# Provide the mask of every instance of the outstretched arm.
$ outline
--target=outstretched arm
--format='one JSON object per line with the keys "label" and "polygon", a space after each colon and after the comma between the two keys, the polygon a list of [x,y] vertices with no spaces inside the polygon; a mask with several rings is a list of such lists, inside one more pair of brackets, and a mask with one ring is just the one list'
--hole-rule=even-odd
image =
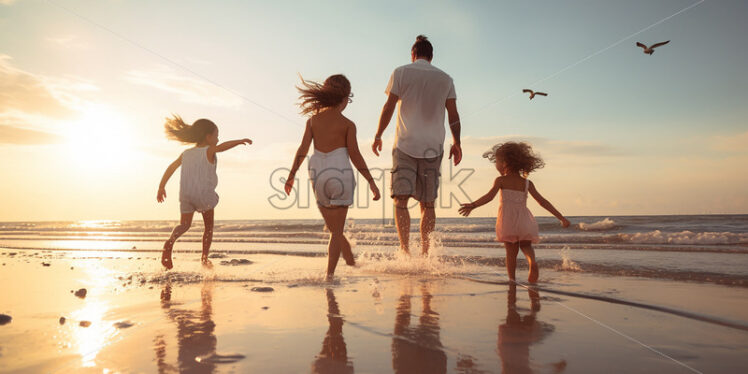
{"label": "outstretched arm", "polygon": [[310,121],[308,119],[302,141],[295,155],[293,163],[287,179],[285,185],[285,193],[290,194],[294,181],[296,173],[306,157],[310,146],[312,141],[312,134]]}
{"label": "outstretched arm", "polygon": [[467,217],[471,212],[474,209],[483,205],[484,205],[493,200],[501,187],[501,182],[500,177],[497,177],[492,188],[483,196],[477,200],[471,203],[463,204],[462,205],[458,212],[462,215]]}
{"label": "outstretched arm", "polygon": [[239,145],[243,144],[252,145],[252,140],[246,138],[244,139],[240,139],[228,141],[222,143],[212,147],[208,147],[208,154],[210,158],[217,153],[223,152],[231,149]]}
{"label": "outstretched arm", "polygon": [[378,127],[372,147],[373,152],[378,156],[382,149],[382,144],[381,137],[390,122],[398,101],[399,101],[399,97],[392,93],[390,93],[387,100],[384,105],[381,113]]}
{"label": "outstretched arm", "polygon": [[359,150],[356,134],[356,129],[355,124],[351,123],[348,127],[346,135],[346,143],[349,155],[352,163],[368,182],[374,195],[373,200],[379,200],[380,196],[380,192],[375,182],[372,177],[365,161]]}
{"label": "outstretched arm", "polygon": [[448,115],[449,127],[453,137],[453,144],[450,150],[449,158],[454,157],[454,166],[458,165],[461,161],[462,155],[460,134],[461,130],[461,125],[459,116],[456,105],[456,99],[447,99],[445,105]]}
{"label": "outstretched arm", "polygon": [[164,201],[166,197],[165,186],[168,181],[176,170],[178,168],[181,166],[181,154],[180,157],[170,164],[165,171],[160,182],[157,194],[157,200],[159,203]]}
{"label": "outstretched arm", "polygon": [[539,204],[542,207],[548,211],[561,221],[563,227],[569,227],[570,223],[558,210],[537,191],[533,183],[529,181],[529,186],[528,191],[532,196]]}

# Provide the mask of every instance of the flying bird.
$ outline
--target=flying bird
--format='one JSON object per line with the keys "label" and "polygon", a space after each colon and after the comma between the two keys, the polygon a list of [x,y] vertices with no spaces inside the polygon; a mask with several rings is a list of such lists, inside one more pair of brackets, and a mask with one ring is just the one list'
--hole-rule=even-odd
{"label": "flying bird", "polygon": [[668,41],[657,43],[654,44],[649,47],[639,42],[636,43],[636,46],[643,48],[645,54],[647,54],[652,55],[654,51],[655,48],[662,46],[669,43],[670,41],[669,39]]}
{"label": "flying bird", "polygon": [[533,90],[527,89],[523,89],[522,92],[525,93],[530,93],[529,99],[531,100],[536,96],[534,95],[548,96],[548,94],[543,92],[534,92]]}

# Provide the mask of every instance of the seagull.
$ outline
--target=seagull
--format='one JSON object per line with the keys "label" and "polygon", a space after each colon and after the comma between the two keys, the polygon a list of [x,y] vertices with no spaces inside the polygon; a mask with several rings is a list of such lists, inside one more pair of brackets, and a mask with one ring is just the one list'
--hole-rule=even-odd
{"label": "seagull", "polygon": [[645,54],[653,55],[654,49],[663,45],[667,44],[671,41],[669,39],[668,41],[657,43],[649,47],[639,42],[636,43],[636,46],[643,48]]}
{"label": "seagull", "polygon": [[534,92],[533,90],[527,89],[523,89],[522,92],[525,93],[530,93],[529,99],[531,100],[536,96],[534,95],[548,96],[548,94],[543,92]]}

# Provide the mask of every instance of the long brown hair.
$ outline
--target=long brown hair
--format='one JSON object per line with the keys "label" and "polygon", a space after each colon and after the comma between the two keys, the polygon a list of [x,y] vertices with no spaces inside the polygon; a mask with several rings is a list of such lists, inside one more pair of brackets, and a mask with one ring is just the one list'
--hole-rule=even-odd
{"label": "long brown hair", "polygon": [[306,115],[319,113],[322,109],[336,106],[340,104],[345,100],[348,100],[351,95],[351,86],[349,81],[343,74],[337,74],[329,77],[322,84],[312,81],[301,79],[303,87],[296,87],[301,94],[299,98],[302,101],[298,104],[301,108],[301,114]]}
{"label": "long brown hair", "polygon": [[171,118],[167,118],[164,126],[167,138],[173,140],[188,144],[194,143],[197,144],[205,140],[205,137],[215,131],[218,127],[213,122],[207,119],[198,119],[191,125],[186,124],[181,117],[177,115],[173,115]]}

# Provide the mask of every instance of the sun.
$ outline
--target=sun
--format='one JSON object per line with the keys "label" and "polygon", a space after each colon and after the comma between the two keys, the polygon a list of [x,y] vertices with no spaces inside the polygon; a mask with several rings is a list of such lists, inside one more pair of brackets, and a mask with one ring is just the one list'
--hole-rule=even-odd
{"label": "sun", "polygon": [[128,127],[124,117],[111,108],[101,105],[92,105],[84,110],[79,118],[69,123],[65,132],[65,137],[67,138],[66,147],[73,163],[86,170],[95,170],[99,171],[103,169],[120,167],[127,163],[134,153],[132,127]]}

